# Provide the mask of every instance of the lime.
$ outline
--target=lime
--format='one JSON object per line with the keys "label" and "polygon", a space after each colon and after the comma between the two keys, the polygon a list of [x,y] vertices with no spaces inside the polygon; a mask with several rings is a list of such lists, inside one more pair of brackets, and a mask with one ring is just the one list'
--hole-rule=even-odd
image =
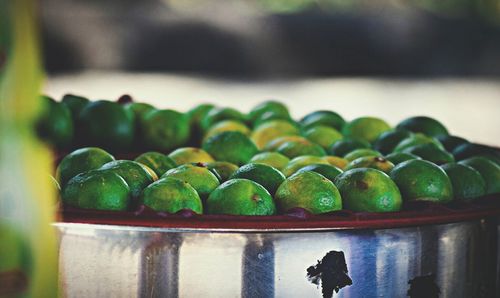
{"label": "lime", "polygon": [[134,201],[139,197],[143,189],[150,184],[154,182],[154,178],[147,170],[144,166],[137,162],[128,160],[116,160],[107,163],[102,166],[99,170],[108,170],[113,172],[119,175],[125,180],[129,187],[131,196]]}
{"label": "lime", "polygon": [[356,149],[366,148],[367,149],[371,148],[370,143],[361,140],[349,139],[343,138],[345,139],[340,140],[336,142],[329,148],[328,153],[335,156],[343,156],[352,151]]}
{"label": "lime", "polygon": [[293,208],[302,208],[314,214],[325,213],[342,209],[342,202],[340,194],[338,190],[332,182],[323,176],[315,172],[310,171],[306,171],[294,175],[286,179],[277,190],[275,198],[278,209],[282,212],[286,212]]}
{"label": "lime", "polygon": [[77,122],[78,134],[86,145],[101,147],[105,149],[114,151],[127,152],[131,147],[134,136],[135,125],[133,113],[124,109],[124,107],[117,103],[103,100],[100,100],[87,104],[79,114]]}
{"label": "lime", "polygon": [[190,144],[194,144],[195,146],[199,146],[203,135],[203,130],[201,127],[201,122],[204,117],[214,108],[214,105],[205,103],[206,104],[201,104],[189,110],[186,114],[189,122],[190,128],[190,135],[191,137]]}
{"label": "lime", "polygon": [[268,165],[255,163],[251,163],[243,166],[238,169],[229,179],[235,179],[239,178],[251,180],[258,183],[264,187],[271,195],[274,195],[277,189],[281,183],[285,180],[285,176],[278,170]]}
{"label": "lime", "polygon": [[295,135],[290,135],[288,136],[284,136],[278,137],[269,141],[263,148],[263,150],[268,151],[274,151],[278,148],[283,144],[290,141],[294,141],[308,143],[309,141],[305,138],[301,136]]}
{"label": "lime", "polygon": [[141,103],[133,102],[128,104],[124,105],[124,108],[134,114],[136,120],[143,119],[146,114],[151,111],[156,110],[154,106],[151,105],[146,103]]}
{"label": "lime", "polygon": [[243,123],[247,123],[247,117],[243,114],[237,110],[233,108],[216,108],[218,107],[212,109],[202,118],[201,122],[201,126],[202,130],[206,132],[214,124],[223,120],[235,120]]}
{"label": "lime", "polygon": [[350,162],[360,157],[373,156],[381,156],[383,155],[379,152],[372,149],[371,149],[359,148],[361,149],[356,149],[348,153],[343,157]]}
{"label": "lime", "polygon": [[345,121],[340,115],[335,112],[331,111],[326,111],[322,110],[320,111],[316,111],[309,114],[302,118],[300,122],[303,127],[310,127],[318,125],[323,125],[328,126],[340,131],[344,127]]}
{"label": "lime", "polygon": [[463,144],[469,143],[470,142],[465,139],[457,136],[445,135],[441,135],[435,138],[444,146],[444,147],[448,152],[452,152],[455,148]]}
{"label": "lime", "polygon": [[202,149],[198,148],[190,147],[186,147],[182,148],[179,148],[170,153],[168,157],[172,159],[177,165],[181,165],[189,163],[207,163],[215,161],[212,156]]}
{"label": "lime", "polygon": [[287,121],[283,120],[272,120],[263,123],[257,127],[255,129],[251,135],[251,138],[260,150],[267,144],[271,141],[279,137],[299,134],[299,129],[294,125]]}
{"label": "lime", "polygon": [[249,162],[252,163],[259,163],[268,165],[273,167],[281,171],[290,162],[289,158],[277,152],[263,152],[254,156]]}
{"label": "lime", "polygon": [[88,103],[90,103],[89,99],[88,99],[84,97],[71,94],[65,94],[60,102],[64,105],[69,109],[74,120],[75,119],[76,119],[79,114]]}
{"label": "lime", "polygon": [[374,143],[373,148],[383,154],[387,154],[391,153],[398,144],[398,143],[414,134],[409,131],[403,130],[391,130],[393,131],[388,131],[381,134]]}
{"label": "lime", "polygon": [[327,156],[322,157],[323,160],[328,162],[331,165],[343,170],[347,165],[349,162],[349,161],[341,157],[329,155]]}
{"label": "lime", "polygon": [[342,134],[346,137],[350,138],[363,140],[370,143],[374,142],[381,134],[391,129],[390,125],[383,120],[378,118],[372,117],[361,117],[353,120],[344,125],[342,130]]}
{"label": "lime", "polygon": [[74,129],[72,116],[70,111],[66,105],[56,102],[51,98],[46,96],[42,96],[42,100],[44,107],[44,109],[40,117],[37,121],[36,126],[37,132],[40,138],[46,141],[53,146],[60,149],[66,148],[70,145],[73,138]]}
{"label": "lime", "polygon": [[253,181],[245,179],[232,179],[222,184],[209,195],[207,202],[207,209],[209,214],[251,215],[271,215],[275,214],[276,210],[275,204],[272,197],[264,187]]}
{"label": "lime", "polygon": [[176,111],[170,110],[154,110],[145,114],[141,124],[142,137],[145,147],[153,150],[164,151],[169,151],[183,145],[188,141],[190,130],[187,116]]}
{"label": "lime", "polygon": [[445,171],[450,179],[453,187],[453,191],[455,199],[462,200],[470,200],[482,196],[486,194],[486,182],[478,171],[471,167],[463,164],[449,163],[441,166]]}
{"label": "lime", "polygon": [[100,168],[104,164],[114,160],[114,157],[107,152],[102,149],[93,147],[88,147],[75,150],[67,155],[62,159],[57,168],[57,176],[58,180],[63,188],[70,179],[78,174],[91,170]]}
{"label": "lime", "polygon": [[249,120],[255,125],[256,121],[260,120],[264,114],[271,114],[282,119],[286,119],[291,117],[290,116],[287,106],[282,103],[274,100],[269,100],[271,101],[266,101],[254,107],[249,113]]}
{"label": "lime", "polygon": [[203,164],[213,173],[215,174],[221,183],[227,181],[232,174],[239,168],[237,165],[228,162],[220,161],[216,161],[214,162]]}
{"label": "lime", "polygon": [[167,171],[177,166],[175,162],[169,157],[159,152],[150,151],[152,152],[147,152],[140,155],[134,160],[146,166],[147,166],[155,172],[158,177],[160,177]]}
{"label": "lime", "polygon": [[439,148],[436,144],[432,143],[428,143],[426,144],[422,144],[409,147],[403,150],[404,153],[408,153],[416,155],[422,158],[422,159],[430,161],[438,165],[441,165],[446,163],[455,162],[454,158],[452,154],[446,151]]}
{"label": "lime", "polygon": [[453,196],[453,189],[450,180],[445,171],[438,166],[428,161],[423,160],[413,159],[401,163],[394,167],[390,174],[391,178],[395,181],[401,192],[405,201],[431,201],[441,203],[446,203],[452,200]]}
{"label": "lime", "polygon": [[414,132],[419,132],[431,137],[437,137],[441,135],[448,135],[448,132],[444,125],[438,121],[432,118],[424,116],[417,116],[415,117],[407,118],[398,124],[396,128],[401,130],[402,129]]}
{"label": "lime", "polygon": [[329,164],[328,161],[327,161],[320,157],[314,156],[309,156],[305,155],[307,156],[300,156],[295,158],[291,160],[288,164],[282,171],[282,173],[286,176],[284,177],[288,177],[292,175],[297,171],[303,167],[313,164]]}
{"label": "lime", "polygon": [[246,164],[252,157],[258,153],[258,150],[254,143],[246,136],[239,132],[230,131],[228,132],[223,132],[209,138],[203,143],[202,148],[218,161],[227,161],[239,165]]}
{"label": "lime", "polygon": [[494,162],[484,157],[473,157],[466,159],[459,162],[461,164],[469,166],[473,168],[479,172],[484,179],[486,183],[486,194],[494,194],[500,192],[500,166]]}
{"label": "lime", "polygon": [[376,169],[383,172],[387,174],[394,168],[394,164],[388,160],[382,157],[378,156],[366,156],[364,157],[360,157],[350,162],[347,166],[345,170],[347,171],[348,170],[358,168],[371,168]]}
{"label": "lime", "polygon": [[499,159],[500,161],[500,155],[497,149],[484,145],[480,144],[470,143],[466,143],[456,147],[452,152],[452,153],[456,160],[461,160],[476,156],[481,156],[486,157],[493,160],[498,164],[500,164]]}
{"label": "lime", "polygon": [[298,123],[289,116],[287,117],[279,113],[271,111],[268,111],[263,114],[253,122],[253,127],[256,128],[265,123],[266,122],[274,120],[279,120],[286,121],[298,127],[299,125]]}
{"label": "lime", "polygon": [[201,164],[185,164],[170,170],[165,173],[162,178],[168,177],[175,178],[188,183],[197,191],[199,195],[202,199],[206,199],[211,192],[220,185],[219,179],[205,166]]}
{"label": "lime", "polygon": [[212,136],[225,131],[238,131],[246,135],[250,135],[250,129],[243,123],[239,121],[233,120],[224,120],[219,122],[218,122],[209,128],[205,135],[203,139],[205,140]]}
{"label": "lime", "polygon": [[130,199],[130,189],[124,178],[111,171],[92,170],[87,172],[81,173],[70,179],[67,184],[63,189],[61,196],[63,203],[70,206],[87,209],[110,210],[114,210],[121,211],[125,210],[129,207]]}
{"label": "lime", "polygon": [[444,147],[435,139],[427,136],[421,133],[415,133],[409,137],[404,139],[397,144],[393,151],[394,152],[402,152],[406,149],[413,146],[418,145],[432,143],[439,147],[439,148],[444,149]]}
{"label": "lime", "polygon": [[338,176],[335,180],[335,184],[338,188],[342,197],[345,208],[355,211],[364,212],[387,212],[400,211],[402,204],[401,194],[398,188],[388,175],[378,170],[370,168],[358,168],[349,170]]}
{"label": "lime", "polygon": [[389,160],[391,162],[395,165],[408,160],[417,159],[422,159],[418,156],[410,153],[396,152],[395,152],[385,156],[385,159]]}
{"label": "lime", "polygon": [[141,200],[144,205],[156,211],[162,212],[175,213],[184,209],[188,209],[198,214],[203,214],[203,207],[201,199],[195,189],[188,183],[171,177],[166,178],[162,178],[145,188],[142,194]]}
{"label": "lime", "polygon": [[302,135],[312,142],[317,144],[327,150],[337,141],[343,138],[342,134],[335,129],[334,128],[322,125],[316,125],[306,130]]}
{"label": "lime", "polygon": [[291,159],[296,157],[305,155],[320,156],[325,156],[326,154],[325,150],[320,146],[309,141],[303,142],[305,141],[287,141],[277,148],[277,152],[281,153]]}
{"label": "lime", "polygon": [[303,167],[296,172],[295,175],[303,172],[310,171],[315,172],[322,175],[326,178],[333,182],[336,177],[343,172],[342,170],[334,166],[325,164],[312,164],[307,166]]}

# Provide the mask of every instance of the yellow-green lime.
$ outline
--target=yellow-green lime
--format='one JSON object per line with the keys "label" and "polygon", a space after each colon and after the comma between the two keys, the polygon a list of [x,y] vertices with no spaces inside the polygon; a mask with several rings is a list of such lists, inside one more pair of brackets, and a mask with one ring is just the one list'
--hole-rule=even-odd
{"label": "yellow-green lime", "polygon": [[144,143],[143,146],[151,150],[155,150],[163,152],[166,152],[183,145],[189,140],[190,133],[189,118],[185,115],[173,110],[154,110],[145,114],[141,124],[142,138]]}
{"label": "yellow-green lime", "polygon": [[363,140],[370,143],[374,142],[381,134],[392,129],[388,123],[381,119],[373,117],[361,117],[353,120],[345,124],[342,129],[342,134],[346,137],[356,139]]}
{"label": "yellow-green lime", "polygon": [[166,178],[162,178],[145,188],[142,194],[141,200],[144,205],[156,211],[171,213],[173,214],[185,209],[189,209],[198,214],[203,214],[203,207],[201,199],[195,189],[188,183],[171,177]]}
{"label": "yellow-green lime", "polygon": [[361,149],[356,149],[348,153],[344,156],[344,159],[348,160],[350,162],[360,157],[373,156],[381,156],[383,155],[379,152],[375,150],[371,149],[359,148]]}
{"label": "yellow-green lime", "polygon": [[337,141],[343,138],[342,134],[337,130],[331,127],[323,125],[317,125],[309,128],[304,131],[303,136],[312,142],[320,145],[323,149],[327,150]]}
{"label": "yellow-green lime", "polygon": [[140,163],[151,168],[155,172],[158,177],[160,177],[167,171],[177,166],[175,162],[169,157],[159,152],[152,151],[146,152],[138,156],[135,161]]}
{"label": "yellow-green lime", "polygon": [[185,164],[170,170],[165,173],[161,178],[169,177],[178,179],[188,183],[196,190],[201,198],[204,199],[216,188],[220,185],[219,179],[205,166],[201,164]]}
{"label": "yellow-green lime", "polygon": [[252,141],[256,144],[259,149],[263,149],[270,141],[274,140],[279,137],[294,135],[298,135],[299,131],[298,127],[291,123],[287,121],[283,120],[271,120],[261,124],[255,128],[251,135]]}
{"label": "yellow-green lime", "polygon": [[283,170],[290,161],[290,159],[282,154],[281,154],[277,152],[263,152],[254,156],[249,162],[252,163],[259,163],[268,165],[273,167],[279,170]]}
{"label": "yellow-green lime", "polygon": [[393,152],[393,153],[386,155],[385,158],[386,159],[393,163],[395,165],[408,160],[417,159],[422,159],[418,156],[410,153],[398,152]]}
{"label": "yellow-green lime", "polygon": [[204,164],[210,171],[215,174],[221,183],[227,181],[232,174],[239,168],[238,166],[229,162],[220,161],[217,161],[213,162]]}
{"label": "yellow-green lime", "polygon": [[285,177],[279,170],[268,165],[256,163],[249,163],[239,168],[236,172],[231,175],[230,179],[239,179],[237,178],[248,179],[254,181],[261,185],[272,195],[274,195],[277,189],[285,179]]}
{"label": "yellow-green lime", "polygon": [[258,153],[258,150],[255,144],[246,136],[240,132],[230,131],[227,132],[223,132],[213,136],[208,139],[203,143],[202,148],[218,161],[225,161],[239,165],[246,164],[252,157]]}
{"label": "yellow-green lime", "polygon": [[376,169],[383,172],[387,174],[394,168],[394,164],[388,160],[382,157],[378,156],[365,156],[356,159],[350,162],[347,166],[345,170],[347,171],[348,170],[358,168],[371,168]]}
{"label": "yellow-green lime", "polygon": [[337,113],[332,111],[320,110],[321,111],[316,111],[309,114],[302,118],[300,122],[304,128],[308,127],[312,127],[318,125],[323,125],[328,126],[340,131],[343,127],[346,121]]}
{"label": "yellow-green lime", "polygon": [[297,171],[294,175],[304,172],[309,171],[315,172],[322,175],[326,178],[333,182],[335,178],[343,172],[342,170],[334,166],[325,164],[312,164],[307,166],[303,167]]}
{"label": "yellow-green lime", "polygon": [[313,164],[329,164],[329,162],[325,160],[321,157],[313,156],[305,155],[307,156],[300,156],[293,159],[292,159],[282,171],[282,173],[286,176],[284,177],[288,177],[292,175],[297,171],[303,167]]}
{"label": "yellow-green lime", "polygon": [[207,163],[215,161],[212,156],[202,149],[193,147],[182,147],[184,148],[179,148],[170,153],[168,157],[172,159],[177,165],[181,165],[189,163]]}

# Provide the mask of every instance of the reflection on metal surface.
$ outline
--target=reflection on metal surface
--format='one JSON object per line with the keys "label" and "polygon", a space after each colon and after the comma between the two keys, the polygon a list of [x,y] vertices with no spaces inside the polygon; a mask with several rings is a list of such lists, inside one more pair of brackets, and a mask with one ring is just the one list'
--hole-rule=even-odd
{"label": "reflection on metal surface", "polygon": [[159,229],[56,223],[61,235],[61,276],[66,297],[322,297],[321,289],[308,281],[305,270],[316,260],[320,260],[331,250],[344,252],[346,264],[353,284],[340,290],[334,297],[407,297],[412,284],[408,281],[432,275],[441,293],[439,297],[495,297],[495,276],[498,247],[496,243],[498,234],[496,218],[486,220],[393,229],[283,232],[224,232],[197,230],[179,232]]}

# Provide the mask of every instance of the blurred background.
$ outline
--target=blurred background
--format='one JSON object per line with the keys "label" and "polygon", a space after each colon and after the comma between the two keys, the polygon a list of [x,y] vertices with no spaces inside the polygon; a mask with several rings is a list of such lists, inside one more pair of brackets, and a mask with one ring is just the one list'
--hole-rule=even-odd
{"label": "blurred background", "polygon": [[40,0],[40,9],[44,58],[48,79],[44,92],[57,98],[68,92],[98,98],[114,99],[125,93],[159,106],[185,110],[202,101],[237,107],[244,111],[259,102],[271,98],[286,101],[297,118],[315,109],[332,109],[349,119],[366,115],[378,116],[394,124],[409,116],[423,114],[440,119],[453,134],[462,135],[472,140],[500,146],[500,0],[494,0],[229,0]]}

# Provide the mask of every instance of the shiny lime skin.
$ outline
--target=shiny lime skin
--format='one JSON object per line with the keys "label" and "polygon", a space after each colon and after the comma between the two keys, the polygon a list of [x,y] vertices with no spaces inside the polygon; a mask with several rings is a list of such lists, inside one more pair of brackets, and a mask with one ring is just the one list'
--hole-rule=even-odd
{"label": "shiny lime skin", "polygon": [[236,109],[227,107],[223,108],[216,107],[210,110],[202,119],[200,124],[203,131],[208,131],[208,129],[218,122],[225,120],[234,120],[239,121],[243,123],[247,123],[247,116]]}
{"label": "shiny lime skin", "polygon": [[340,194],[336,186],[331,181],[320,174],[310,171],[297,173],[288,178],[281,184],[276,193],[275,200],[279,210],[284,213],[293,208],[302,208],[314,214],[325,213],[342,209],[342,202]]}
{"label": "shiny lime skin", "polygon": [[255,128],[251,135],[252,141],[256,144],[258,148],[264,148],[266,144],[280,137],[294,135],[298,135],[300,131],[297,126],[287,121],[278,119],[279,120],[271,120],[264,123]]}
{"label": "shiny lime skin", "polygon": [[450,180],[445,171],[435,164],[424,160],[413,159],[400,163],[390,172],[390,176],[397,185],[405,201],[431,201],[439,203],[449,203],[453,198],[453,188]]}
{"label": "shiny lime skin", "polygon": [[346,121],[337,113],[332,111],[320,110],[321,111],[316,111],[306,115],[302,118],[300,122],[303,127],[306,128],[312,127],[318,125],[325,125],[333,128],[340,131],[343,127]]}
{"label": "shiny lime skin", "polygon": [[420,133],[416,133],[402,140],[394,147],[393,152],[402,152],[406,149],[416,145],[432,143],[439,147],[439,148],[444,149],[444,147],[440,144],[438,140]]}
{"label": "shiny lime skin", "polygon": [[414,132],[422,133],[428,136],[433,137],[437,137],[443,135],[448,135],[448,132],[445,126],[438,121],[432,118],[424,116],[415,116],[417,117],[412,117],[404,120],[399,123],[396,128],[398,129],[402,129]]}
{"label": "shiny lime skin", "polygon": [[253,181],[246,179],[231,179],[222,184],[209,195],[207,202],[207,212],[210,214],[248,215],[274,215],[276,212],[276,207],[272,197],[264,187]]}
{"label": "shiny lime skin", "polygon": [[385,156],[385,159],[389,160],[391,162],[395,165],[396,165],[402,162],[413,159],[422,159],[418,156],[410,153],[397,152],[395,152]]}
{"label": "shiny lime skin", "polygon": [[290,162],[289,158],[277,152],[263,152],[254,156],[249,162],[252,163],[259,163],[268,165],[273,167],[281,171]]}
{"label": "shiny lime skin", "polygon": [[454,162],[455,160],[452,154],[440,148],[434,143],[428,143],[426,144],[422,144],[409,147],[402,151],[402,152],[416,155],[422,158],[422,159],[430,161],[438,165],[446,164],[447,163]]}
{"label": "shiny lime skin", "polygon": [[145,114],[142,120],[141,127],[143,146],[151,150],[156,150],[162,152],[167,152],[185,144],[189,140],[190,132],[189,121],[186,115],[173,110],[154,110]]}
{"label": "shiny lime skin", "polygon": [[81,111],[90,101],[88,98],[71,94],[65,94],[62,99],[61,103],[67,106],[70,111],[73,118],[73,119],[77,119],[76,118]]}
{"label": "shiny lime skin", "polygon": [[137,157],[134,161],[138,162],[147,166],[155,172],[158,177],[160,177],[167,171],[177,166],[175,162],[169,157],[159,152],[150,151],[142,154]]}
{"label": "shiny lime skin", "polygon": [[246,164],[252,157],[258,153],[258,150],[255,144],[246,136],[239,132],[230,131],[226,132],[223,132],[213,136],[208,139],[203,143],[202,148],[218,161],[226,161],[238,165]]}
{"label": "shiny lime skin", "polygon": [[311,142],[291,141],[284,143],[275,150],[291,159],[300,156],[308,155],[317,156],[325,156],[326,154],[325,150],[320,146]]}
{"label": "shiny lime skin", "polygon": [[303,132],[303,136],[312,142],[320,145],[323,149],[327,150],[337,141],[343,138],[342,134],[334,128],[322,125],[318,125],[307,129]]}
{"label": "shiny lime skin", "polygon": [[345,139],[340,140],[336,142],[328,149],[328,153],[331,155],[338,156],[343,156],[352,151],[356,149],[369,149],[371,148],[370,143],[360,140],[344,138]]}
{"label": "shiny lime skin", "polygon": [[326,164],[311,164],[300,169],[294,174],[296,174],[304,172],[309,171],[315,172],[322,175],[326,178],[333,182],[335,178],[343,172],[342,170],[334,166]]}
{"label": "shiny lime skin", "polygon": [[445,171],[450,179],[453,187],[454,198],[457,200],[463,200],[468,201],[484,195],[486,194],[486,183],[484,179],[478,171],[471,167],[463,164],[453,163],[449,163],[441,166]]}
{"label": "shiny lime skin", "polygon": [[141,200],[144,205],[156,211],[175,213],[184,209],[188,209],[198,214],[203,214],[203,207],[202,202],[197,192],[189,183],[170,177],[165,178],[162,178],[151,184],[145,188],[142,194]]}
{"label": "shiny lime skin", "polygon": [[392,131],[387,131],[381,134],[376,140],[373,145],[373,149],[377,150],[383,154],[387,154],[391,153],[398,144],[400,142],[404,139],[410,137],[413,133],[409,131],[405,130],[390,130]]}
{"label": "shiny lime skin", "polygon": [[213,157],[205,151],[199,148],[191,147],[182,147],[184,148],[179,148],[171,152],[168,156],[170,158],[178,165],[181,165],[189,163],[206,163],[215,161]]}
{"label": "shiny lime skin", "polygon": [[127,183],[130,189],[130,192],[133,200],[139,197],[143,189],[154,181],[153,177],[149,173],[140,163],[134,161],[126,160],[117,160],[106,163],[99,170],[108,170],[114,172],[123,178]]}
{"label": "shiny lime skin", "polygon": [[270,100],[261,103],[254,107],[249,113],[248,117],[251,122],[255,124],[259,120],[266,114],[272,113],[274,115],[283,119],[290,118],[290,115],[288,109],[285,104],[274,100]]}
{"label": "shiny lime skin", "polygon": [[239,168],[238,166],[229,162],[219,161],[214,161],[216,162],[207,163],[203,164],[213,173],[214,173],[221,183],[227,181],[232,174]]}
{"label": "shiny lime skin", "polygon": [[370,168],[358,168],[346,171],[335,179],[335,184],[339,190],[346,209],[361,212],[388,212],[399,211],[402,206],[402,199],[401,194],[398,188],[388,175],[378,170]]}
{"label": "shiny lime skin", "polygon": [[81,173],[69,180],[67,184],[63,189],[61,196],[63,203],[69,206],[87,209],[123,211],[128,209],[131,200],[130,189],[124,178],[112,171],[92,170],[92,171]]}
{"label": "shiny lime skin", "polygon": [[374,142],[381,134],[391,129],[390,125],[383,120],[378,118],[372,117],[359,117],[347,123],[343,126],[342,133],[345,137],[363,140],[370,143]]}
{"label": "shiny lime skin", "polygon": [[270,166],[264,164],[254,163],[249,163],[239,168],[229,179],[237,179],[239,178],[248,179],[258,183],[264,187],[271,195],[274,195],[277,189],[285,180],[285,176],[277,169]]}
{"label": "shiny lime skin", "polygon": [[387,174],[394,168],[394,164],[388,160],[382,157],[376,156],[364,156],[366,157],[361,157],[354,160],[349,163],[345,169],[346,170],[348,170],[356,168],[371,168],[376,169],[383,172]]}
{"label": "shiny lime skin", "polygon": [[250,135],[250,129],[243,123],[239,121],[235,120],[225,120],[218,122],[211,126],[205,134],[203,138],[203,140],[207,139],[212,136],[225,131],[238,131],[246,135]]}
{"label": "shiny lime skin", "polygon": [[297,171],[303,167],[313,164],[324,164],[329,165],[328,161],[321,157],[306,155],[302,156],[300,156],[293,159],[292,159],[282,171],[283,174],[287,177],[291,176],[292,175]]}
{"label": "shiny lime skin", "polygon": [[379,156],[383,155],[381,153],[377,151],[372,149],[368,149],[360,148],[361,149],[356,149],[350,152],[345,155],[344,156],[345,159],[351,162],[352,161],[356,159],[361,157],[372,156]]}
{"label": "shiny lime skin", "polygon": [[487,158],[483,157],[473,157],[460,161],[459,163],[469,166],[477,170],[481,175],[484,179],[486,183],[486,193],[491,194],[500,193],[500,166],[493,161]]}
{"label": "shiny lime skin", "polygon": [[128,110],[134,114],[137,121],[139,122],[144,116],[146,114],[151,111],[155,110],[155,107],[149,104],[145,103],[132,102],[132,103],[127,104],[123,107],[127,110]]}
{"label": "shiny lime skin", "polygon": [[185,164],[170,170],[165,173],[161,178],[170,177],[175,178],[181,180],[190,184],[198,193],[201,198],[204,199],[215,189],[220,185],[219,179],[205,166],[196,164],[197,165],[189,164]]}

